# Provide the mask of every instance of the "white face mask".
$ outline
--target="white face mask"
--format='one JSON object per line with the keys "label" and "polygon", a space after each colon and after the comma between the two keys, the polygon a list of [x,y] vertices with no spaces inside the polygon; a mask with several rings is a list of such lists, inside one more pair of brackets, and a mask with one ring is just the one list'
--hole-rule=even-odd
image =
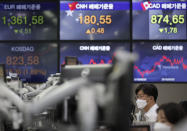
{"label": "white face mask", "polygon": [[138,98],[136,102],[138,109],[144,109],[146,107],[147,103],[147,101],[145,100],[139,99]]}
{"label": "white face mask", "polygon": [[154,128],[153,126],[154,131],[171,131],[171,127],[163,123],[157,122],[154,124]]}

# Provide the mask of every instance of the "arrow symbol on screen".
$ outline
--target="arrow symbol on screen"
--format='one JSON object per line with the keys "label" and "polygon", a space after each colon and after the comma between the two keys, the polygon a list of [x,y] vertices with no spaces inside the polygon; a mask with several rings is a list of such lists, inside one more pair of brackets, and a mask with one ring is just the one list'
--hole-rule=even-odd
{"label": "arrow symbol on screen", "polygon": [[158,30],[162,33],[164,29],[162,28],[161,28]]}
{"label": "arrow symbol on screen", "polygon": [[18,29],[14,29],[15,34],[19,33],[18,32]]}
{"label": "arrow symbol on screen", "polygon": [[91,31],[88,29],[86,32],[86,34],[91,34]]}

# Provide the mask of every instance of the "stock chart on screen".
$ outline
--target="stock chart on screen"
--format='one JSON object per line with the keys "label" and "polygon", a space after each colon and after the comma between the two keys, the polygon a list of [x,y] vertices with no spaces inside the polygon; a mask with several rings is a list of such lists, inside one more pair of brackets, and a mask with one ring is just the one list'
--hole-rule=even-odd
{"label": "stock chart on screen", "polygon": [[73,42],[69,43],[68,42],[66,43],[61,43],[60,48],[60,65],[65,64],[65,56],[73,56],[77,57],[80,64],[111,64],[115,55],[115,50],[117,49],[121,49],[126,51],[130,51],[130,45],[129,43],[119,42],[111,43],[113,42],[102,42],[98,43],[88,42],[81,42],[77,43]]}
{"label": "stock chart on screen", "polygon": [[28,43],[22,43],[18,44],[14,43],[0,43],[0,63],[4,63],[6,66],[6,74],[9,75],[9,73],[17,73],[22,81],[25,82],[45,82],[50,74],[53,74],[57,72],[57,44],[55,43]]}
{"label": "stock chart on screen", "polygon": [[57,8],[58,6],[56,2],[20,2],[16,1],[18,2],[0,2],[0,40],[56,40],[57,38]]}
{"label": "stock chart on screen", "polygon": [[125,40],[130,39],[130,25],[129,27],[130,19],[130,2],[128,0],[124,1],[91,1],[61,1],[60,4],[60,39],[63,40]]}
{"label": "stock chart on screen", "polygon": [[151,0],[147,1],[137,0],[133,0],[133,39],[155,40],[172,39],[178,39],[183,40],[187,39],[186,28],[186,17],[187,1],[185,0]]}
{"label": "stock chart on screen", "polygon": [[187,42],[135,42],[137,43],[133,43],[133,52],[138,54],[139,55],[139,59],[138,61],[134,63],[134,81],[137,82],[187,82]]}

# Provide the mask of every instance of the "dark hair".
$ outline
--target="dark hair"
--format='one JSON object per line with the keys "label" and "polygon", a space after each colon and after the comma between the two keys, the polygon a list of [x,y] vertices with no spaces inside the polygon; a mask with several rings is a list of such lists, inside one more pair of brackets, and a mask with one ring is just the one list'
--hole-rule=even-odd
{"label": "dark hair", "polygon": [[185,113],[182,107],[180,107],[182,106],[176,103],[166,103],[168,104],[164,104],[160,106],[157,110],[157,114],[159,110],[163,110],[168,121],[173,124],[176,124],[185,117]]}
{"label": "dark hair", "polygon": [[181,101],[179,104],[181,105],[187,116],[187,101]]}
{"label": "dark hair", "polygon": [[153,96],[155,101],[156,102],[158,95],[158,91],[155,85],[151,84],[142,84],[138,86],[135,91],[136,94],[136,96],[141,89],[144,93],[145,94],[149,96]]}

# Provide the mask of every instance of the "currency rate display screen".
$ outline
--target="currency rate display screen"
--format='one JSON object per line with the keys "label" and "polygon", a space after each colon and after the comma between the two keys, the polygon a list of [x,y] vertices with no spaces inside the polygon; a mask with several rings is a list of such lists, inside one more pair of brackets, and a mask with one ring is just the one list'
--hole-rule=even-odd
{"label": "currency rate display screen", "polygon": [[119,48],[128,51],[130,51],[130,44],[128,43],[113,43],[109,42],[105,43],[103,42],[99,43],[81,42],[83,43],[79,42],[81,43],[61,43],[60,48],[60,65],[65,64],[65,57],[68,56],[73,56],[77,57],[80,64],[111,64],[115,55],[115,50]]}
{"label": "currency rate display screen", "polygon": [[123,40],[130,39],[130,28],[129,24],[130,20],[130,5],[129,1],[113,2],[114,1],[108,2],[90,2],[84,1],[78,2],[68,1],[61,1],[60,4],[60,39],[63,40]]}
{"label": "currency rate display screen", "polygon": [[139,55],[139,59],[134,65],[134,81],[137,82],[187,82],[187,43],[185,42],[153,42],[155,43],[147,42],[140,42],[138,43],[133,43],[133,52],[137,53]]}
{"label": "currency rate display screen", "polygon": [[133,0],[133,39],[155,40],[172,39],[178,39],[183,40],[187,39],[186,28],[186,14],[187,4],[186,0],[181,1],[173,0],[161,0],[141,1]]}
{"label": "currency rate display screen", "polygon": [[0,2],[0,40],[56,40],[57,38],[57,4],[54,2],[4,2]]}
{"label": "currency rate display screen", "polygon": [[0,43],[0,63],[6,64],[6,74],[13,73],[17,73],[22,81],[25,82],[45,82],[50,74],[58,72],[57,71],[57,44],[55,43],[49,43],[39,44],[37,43],[33,44],[29,43],[23,44]]}

